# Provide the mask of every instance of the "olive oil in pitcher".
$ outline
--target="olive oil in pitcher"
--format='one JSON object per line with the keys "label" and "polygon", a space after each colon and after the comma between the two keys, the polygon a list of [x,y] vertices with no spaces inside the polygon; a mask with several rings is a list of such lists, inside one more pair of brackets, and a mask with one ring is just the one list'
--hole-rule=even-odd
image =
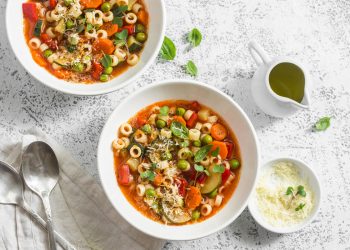
{"label": "olive oil in pitcher", "polygon": [[269,77],[269,81],[271,89],[278,95],[284,97],[289,98],[299,103],[301,103],[304,97],[305,81],[305,77],[303,71],[297,66],[295,64],[283,62],[284,63],[277,64],[271,71]]}

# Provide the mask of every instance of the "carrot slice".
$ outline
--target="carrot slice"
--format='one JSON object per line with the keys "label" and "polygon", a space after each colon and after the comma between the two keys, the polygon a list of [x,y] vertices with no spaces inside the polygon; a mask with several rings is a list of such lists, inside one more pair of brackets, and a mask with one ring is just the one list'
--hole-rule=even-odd
{"label": "carrot slice", "polygon": [[35,51],[33,51],[32,54],[33,60],[39,65],[43,67],[45,67],[47,65],[47,61],[45,60],[39,52]]}
{"label": "carrot slice", "polygon": [[70,73],[69,72],[68,70],[62,69],[60,70],[52,70],[52,74],[56,76],[56,77],[60,79],[64,79],[68,77]]}
{"label": "carrot slice", "polygon": [[97,8],[102,4],[103,0],[80,0],[80,3],[86,8]]}
{"label": "carrot slice", "polygon": [[162,174],[160,174],[158,173],[155,177],[153,182],[155,186],[160,186],[162,182],[162,177],[163,179]]}
{"label": "carrot slice", "polygon": [[137,15],[138,19],[138,22],[139,20],[142,24],[146,25],[148,22],[148,16],[146,12],[147,11],[141,10],[140,10]]}
{"label": "carrot slice", "polygon": [[183,117],[179,116],[173,116],[173,120],[176,121],[177,121],[184,125],[185,126],[186,126],[186,122]]}
{"label": "carrot slice", "polygon": [[199,188],[192,186],[190,186],[185,199],[185,203],[187,207],[191,209],[195,209],[196,207],[200,205],[202,198],[201,193]]}
{"label": "carrot slice", "polygon": [[101,27],[101,29],[106,31],[107,32],[107,36],[111,36],[118,32],[118,25],[116,24],[111,23],[113,22],[108,22],[104,23]]}
{"label": "carrot slice", "polygon": [[217,123],[213,125],[211,129],[211,134],[214,139],[220,141],[226,138],[227,134],[227,129],[221,124]]}
{"label": "carrot slice", "polygon": [[210,152],[215,151],[218,147],[219,149],[219,155],[220,155],[222,159],[226,159],[228,154],[228,150],[226,144],[224,142],[218,141],[212,141],[214,142],[210,143],[212,146],[211,150],[210,151]]}
{"label": "carrot slice", "polygon": [[96,40],[93,44],[93,48],[95,52],[103,51],[106,54],[112,54],[115,48],[112,40],[111,40],[104,38],[98,38],[100,39],[96,39]]}

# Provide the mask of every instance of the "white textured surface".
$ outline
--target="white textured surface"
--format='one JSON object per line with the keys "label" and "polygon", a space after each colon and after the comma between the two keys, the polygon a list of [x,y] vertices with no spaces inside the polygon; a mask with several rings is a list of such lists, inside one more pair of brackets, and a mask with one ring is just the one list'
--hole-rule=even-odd
{"label": "white textured surface", "polygon": [[[311,225],[300,232],[288,235],[272,234],[257,226],[247,210],[232,224],[223,231],[203,239],[190,242],[170,242],[166,244],[165,249],[186,249],[190,248],[211,249],[251,249],[255,248],[268,249],[323,249],[350,249],[350,125],[350,31],[350,2],[346,0],[318,0],[274,1],[270,0],[232,1],[228,0],[214,1],[200,0],[192,1],[166,0],[167,18],[167,35],[173,39],[178,48],[178,56],[174,62],[156,61],[146,73],[132,85],[124,89],[108,95],[96,97],[75,97],[59,93],[45,87],[36,81],[21,67],[10,49],[5,33],[4,25],[0,26],[0,125],[0,133],[10,133],[14,138],[19,136],[18,132],[32,126],[39,127],[69,149],[76,158],[92,175],[98,178],[96,170],[96,149],[99,136],[105,120],[123,98],[142,86],[168,78],[190,78],[180,67],[190,59],[197,63],[199,75],[196,79],[218,87],[241,105],[251,119],[259,135],[263,160],[280,155],[287,155],[297,157],[311,164],[321,178],[324,197],[319,214]],[[249,55],[246,46],[251,39],[256,39],[272,55],[289,55],[308,65],[313,79],[312,106],[311,111],[303,111],[287,119],[276,119],[265,115],[252,103],[249,90],[250,80],[256,67]],[[184,34],[196,26],[202,31],[204,38],[201,46],[186,52]],[[309,128],[318,118],[325,115],[332,115],[332,126],[324,133],[312,133]],[[5,1],[0,1],[0,15],[4,23]]]}

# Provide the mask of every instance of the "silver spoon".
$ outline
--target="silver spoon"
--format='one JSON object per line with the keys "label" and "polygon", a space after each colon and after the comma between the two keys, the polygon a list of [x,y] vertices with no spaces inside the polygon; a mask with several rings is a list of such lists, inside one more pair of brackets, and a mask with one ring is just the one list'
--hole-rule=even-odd
{"label": "silver spoon", "polygon": [[49,145],[44,142],[38,141],[32,143],[28,146],[23,154],[22,159],[22,172],[26,185],[42,199],[47,218],[47,225],[49,241],[49,246],[51,250],[56,250],[55,236],[53,232],[53,226],[51,210],[49,198],[50,193],[58,182],[59,172],[59,167],[57,159],[52,149]]}
{"label": "silver spoon", "polygon": [[[1,161],[0,162],[0,204],[9,205],[14,205],[22,207],[24,210],[44,228],[46,229],[46,222],[35,212],[31,209],[29,205],[25,202],[23,192],[23,183],[21,178],[19,174],[16,169],[9,165]],[[56,241],[64,248],[68,250],[75,250],[75,247],[73,246],[59,234],[60,233],[55,232],[56,237]]]}

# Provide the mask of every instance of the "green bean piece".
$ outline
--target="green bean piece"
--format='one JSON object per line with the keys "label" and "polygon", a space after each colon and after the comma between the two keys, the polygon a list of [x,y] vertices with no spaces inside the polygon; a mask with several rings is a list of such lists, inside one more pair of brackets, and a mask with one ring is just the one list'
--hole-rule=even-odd
{"label": "green bean piece", "polygon": [[109,66],[111,67],[108,67],[104,69],[104,73],[110,75],[113,71],[113,67]]}
{"label": "green bean piece", "polygon": [[75,23],[70,19],[69,18],[66,22],[66,28],[68,29],[72,29],[75,25]]}
{"label": "green bean piece", "polygon": [[166,126],[166,122],[164,120],[160,120],[160,119],[156,121],[156,126],[159,128],[164,128]]}
{"label": "green bean piece", "polygon": [[43,54],[45,58],[47,58],[53,54],[53,51],[49,49],[45,50]]}
{"label": "green bean piece", "polygon": [[81,63],[74,63],[72,67],[73,70],[80,73],[83,72],[84,68],[84,65]]}
{"label": "green bean piece", "polygon": [[103,12],[107,12],[110,11],[111,7],[110,3],[106,2],[102,4],[101,9]]}
{"label": "green bean piece", "polygon": [[156,196],[156,193],[154,189],[153,188],[149,188],[147,189],[146,189],[145,193],[146,197],[151,198]]}
{"label": "green bean piece", "polygon": [[107,74],[102,74],[100,77],[100,81],[103,82],[109,81],[108,80],[109,78]]}
{"label": "green bean piece", "polygon": [[201,147],[201,141],[199,140],[197,140],[193,142],[193,146],[197,147]]}
{"label": "green bean piece", "polygon": [[205,135],[202,139],[202,143],[206,145],[211,143],[213,140],[211,136],[207,134],[208,135]]}
{"label": "green bean piece", "polygon": [[144,25],[140,24],[137,24],[135,28],[135,32],[137,33],[141,32],[145,32],[145,30],[146,30]]}
{"label": "green bean piece", "polygon": [[229,161],[231,169],[234,170],[236,169],[240,166],[240,162],[236,159],[232,159],[231,161],[230,159],[230,163]]}
{"label": "green bean piece", "polygon": [[190,163],[187,161],[183,159],[180,159],[177,164],[177,166],[180,170],[185,171],[189,169],[190,167]]}
{"label": "green bean piece", "polygon": [[178,107],[176,110],[176,115],[181,116],[183,116],[185,114],[186,110],[184,108]]}
{"label": "green bean piece", "polygon": [[144,133],[149,134],[151,134],[152,130],[150,124],[145,124],[141,129]]}
{"label": "green bean piece", "polygon": [[136,40],[142,43],[146,41],[147,37],[147,35],[145,33],[141,32],[139,33],[137,33],[136,36]]}
{"label": "green bean piece", "polygon": [[210,193],[209,192],[209,196],[208,194],[209,198],[213,198],[217,195],[218,189],[217,188],[215,189]]}
{"label": "green bean piece", "polygon": [[200,212],[198,210],[194,210],[192,213],[192,220],[198,220],[200,217]]}

